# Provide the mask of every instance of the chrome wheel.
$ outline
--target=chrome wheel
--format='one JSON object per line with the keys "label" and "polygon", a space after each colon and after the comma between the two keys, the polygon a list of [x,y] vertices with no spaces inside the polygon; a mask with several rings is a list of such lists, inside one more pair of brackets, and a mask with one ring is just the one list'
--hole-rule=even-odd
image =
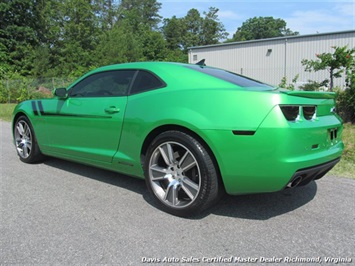
{"label": "chrome wheel", "polygon": [[144,171],[147,187],[158,207],[167,212],[177,216],[186,217],[193,215],[205,210],[216,202],[219,196],[219,177],[214,163],[205,145],[195,138],[187,133],[175,130],[170,130],[161,133],[154,138],[143,157],[144,161]]}
{"label": "chrome wheel", "polygon": [[188,206],[194,202],[198,195],[201,187],[201,174],[199,165],[193,153],[185,146],[177,142],[170,141],[160,144],[151,154],[149,164],[149,182],[154,193],[160,201],[169,206],[175,208],[183,208]]}
{"label": "chrome wheel", "polygon": [[18,120],[18,121],[15,127],[14,138],[15,136],[15,142],[16,148],[18,153],[21,158],[26,159],[31,155],[33,139],[31,129],[29,125],[26,121],[22,120]]}

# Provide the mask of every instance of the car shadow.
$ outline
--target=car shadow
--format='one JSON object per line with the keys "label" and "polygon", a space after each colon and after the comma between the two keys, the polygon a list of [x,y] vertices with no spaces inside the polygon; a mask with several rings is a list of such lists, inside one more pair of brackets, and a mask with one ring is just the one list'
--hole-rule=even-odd
{"label": "car shadow", "polygon": [[43,163],[43,164],[68,172],[75,174],[101,182],[129,190],[138,194],[142,194],[144,198],[147,197],[149,193],[146,189],[144,180],[132,177],[122,174],[103,169],[98,168],[87,165],[82,164],[64,160],[56,158],[48,157]]}
{"label": "car shadow", "polygon": [[[242,195],[236,196],[224,195],[220,201],[211,208],[195,216],[186,219],[197,220],[202,219],[212,214],[214,215],[254,220],[266,220],[292,211],[305,205],[315,197],[317,190],[317,183],[313,181],[305,186],[293,188],[278,192],[261,194]],[[144,180],[131,177],[110,171],[97,168],[55,158],[48,158],[43,164],[53,167],[98,181],[129,190],[142,195],[143,199],[149,204],[158,210],[159,209],[155,202],[151,197],[146,187]]]}
{"label": "car shadow", "polygon": [[211,209],[210,212],[216,215],[240,218],[254,220],[266,220],[292,211],[305,205],[315,197],[317,190],[317,183],[313,181],[305,186],[292,188],[277,192],[260,194],[256,194],[233,196],[225,195],[220,202]]}

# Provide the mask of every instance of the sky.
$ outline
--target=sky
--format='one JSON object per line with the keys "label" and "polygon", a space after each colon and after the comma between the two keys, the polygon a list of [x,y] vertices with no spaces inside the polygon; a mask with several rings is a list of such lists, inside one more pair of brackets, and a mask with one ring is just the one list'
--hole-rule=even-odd
{"label": "sky", "polygon": [[310,1],[306,0],[290,1],[272,0],[274,1],[256,0],[224,0],[220,1],[202,0],[158,0],[162,5],[160,15],[164,18],[171,18],[172,16],[181,17],[185,16],[192,7],[196,9],[202,14],[208,11],[210,7],[214,7],[219,8],[218,17],[229,34],[230,39],[236,31],[247,19],[262,16],[262,17],[271,16],[275,18],[280,18],[286,21],[287,27],[294,31],[298,31],[301,35],[351,30],[355,30],[355,0],[325,0],[321,1],[317,0]]}

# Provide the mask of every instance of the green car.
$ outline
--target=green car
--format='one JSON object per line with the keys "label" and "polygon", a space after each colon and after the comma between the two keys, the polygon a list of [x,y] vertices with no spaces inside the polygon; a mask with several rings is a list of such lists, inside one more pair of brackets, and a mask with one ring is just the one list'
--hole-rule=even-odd
{"label": "green car", "polygon": [[325,92],[285,91],[237,74],[203,65],[159,62],[142,62],[107,66],[99,68],[86,74],[67,88],[56,88],[53,99],[31,100],[20,103],[15,109],[13,115],[13,138],[21,162],[30,163],[40,161],[47,155],[98,167],[145,179],[148,189],[159,207],[165,211],[180,216],[189,216],[207,208],[217,201],[224,192],[233,195],[241,194],[273,192],[307,184],[311,181],[322,177],[339,161],[344,147],[341,139],[342,121],[335,112],[335,93]]}

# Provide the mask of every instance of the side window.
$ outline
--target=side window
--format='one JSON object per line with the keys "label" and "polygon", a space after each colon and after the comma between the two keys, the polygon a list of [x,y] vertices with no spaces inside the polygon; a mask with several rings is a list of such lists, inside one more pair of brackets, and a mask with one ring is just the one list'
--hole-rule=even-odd
{"label": "side window", "polygon": [[166,84],[159,78],[152,73],[151,73],[147,71],[139,70],[138,74],[134,82],[130,91],[130,94],[134,94],[150,90],[161,88],[166,86]]}
{"label": "side window", "polygon": [[114,97],[127,95],[129,87],[137,70],[118,70],[116,71],[107,71],[90,75],[70,89],[70,97]]}

